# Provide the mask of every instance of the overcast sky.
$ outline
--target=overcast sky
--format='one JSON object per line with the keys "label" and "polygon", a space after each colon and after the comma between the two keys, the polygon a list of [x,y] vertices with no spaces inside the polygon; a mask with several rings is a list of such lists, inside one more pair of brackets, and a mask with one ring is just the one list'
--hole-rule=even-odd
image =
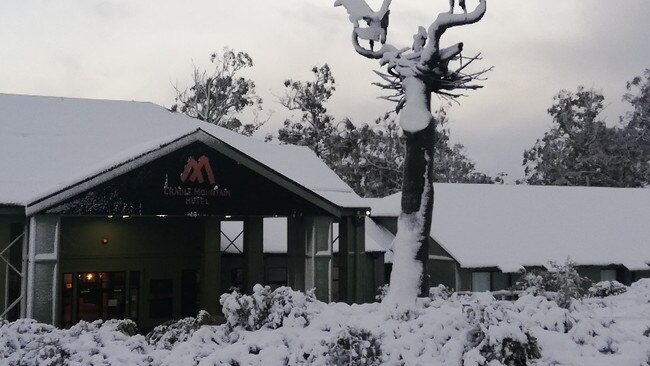
{"label": "overcast sky", "polygon": [[[329,105],[329,111],[338,118],[349,117],[356,123],[370,122],[393,106],[377,98],[382,92],[369,83],[377,81],[372,71],[379,68],[376,61],[366,59],[355,53],[350,42],[351,25],[343,8],[333,8],[333,0],[190,0],[1,0],[0,5],[0,92],[5,93],[148,101],[167,106],[173,103],[173,84],[188,85],[193,66],[209,67],[209,54],[226,46],[249,52],[256,66],[245,74],[254,80],[266,111],[274,111],[268,130],[276,130],[287,114],[275,100],[283,91],[282,81],[287,78],[308,79],[312,66],[329,63],[336,79],[337,90]],[[478,163],[478,168],[488,173],[507,172],[511,181],[523,175],[521,164],[523,150],[530,147],[552,124],[546,111],[557,91],[583,85],[602,90],[608,103],[605,115],[613,124],[627,108],[621,101],[626,82],[650,66],[650,0],[527,0],[489,0],[486,17],[477,24],[449,30],[441,41],[443,46],[464,41],[466,55],[482,52],[484,59],[480,66],[495,68],[481,90],[473,92],[450,110],[452,140],[465,144],[469,156]],[[438,13],[447,9],[448,0],[393,0],[388,42],[398,47],[410,46],[418,25],[428,26]],[[467,0],[468,8],[473,8],[478,1]],[[371,0],[370,4],[377,8],[381,0]],[[441,103],[434,98],[434,108]]]}

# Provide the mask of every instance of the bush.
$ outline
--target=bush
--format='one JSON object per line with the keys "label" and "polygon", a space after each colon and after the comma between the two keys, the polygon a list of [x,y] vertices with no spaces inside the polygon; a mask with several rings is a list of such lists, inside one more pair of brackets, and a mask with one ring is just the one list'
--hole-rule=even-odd
{"label": "bush", "polygon": [[588,291],[591,296],[596,297],[603,298],[609,296],[613,296],[622,294],[627,291],[627,287],[624,285],[616,281],[602,281],[597,283],[590,287]]}
{"label": "bush", "polygon": [[307,326],[312,318],[309,307],[317,301],[312,290],[306,293],[295,291],[287,287],[280,287],[272,292],[269,286],[262,286],[258,284],[254,286],[252,295],[245,295],[235,291],[222,295],[220,299],[227,325],[231,330],[239,327],[251,331],[263,328],[276,329],[285,325]]}
{"label": "bush", "polygon": [[588,278],[580,276],[577,271],[575,263],[567,258],[566,262],[560,265],[554,262],[549,262],[550,271],[535,271],[525,272],[517,282],[514,287],[515,290],[522,290],[534,295],[545,295],[549,292],[554,292],[554,299],[560,307],[567,308],[570,306],[572,300],[584,297],[591,282]]}
{"label": "bush", "polygon": [[0,319],[0,344],[4,345],[0,349],[0,360],[4,360],[10,365],[12,364],[28,366],[32,365],[37,366],[45,365],[49,366],[60,365],[64,365],[69,355],[60,342],[60,336],[56,328],[49,325],[38,323],[31,319],[20,319],[13,322],[8,322]]}
{"label": "bush", "polygon": [[505,302],[498,302],[486,305],[474,304],[464,309],[464,313],[474,328],[468,332],[466,351],[463,357],[463,365],[468,366],[491,365],[525,366],[530,364],[541,356],[537,340],[515,315],[517,311],[511,303]]}
{"label": "bush", "polygon": [[429,298],[432,300],[447,300],[452,294],[454,292],[444,285],[441,284],[436,287],[431,287],[429,290]]}
{"label": "bush", "polygon": [[188,317],[177,321],[173,320],[157,326],[145,336],[147,342],[157,348],[171,350],[175,343],[187,341],[193,334],[197,330],[204,325],[217,325],[218,323],[215,317],[211,316],[208,312],[201,310],[196,317]]}
{"label": "bush", "polygon": [[340,331],[334,339],[329,343],[328,364],[337,365],[381,365],[381,345],[380,338],[375,336],[368,330],[351,327],[346,327]]}
{"label": "bush", "polygon": [[387,296],[389,288],[389,284],[385,284],[383,285],[378,287],[376,293],[375,299],[379,302],[382,302],[385,297]]}

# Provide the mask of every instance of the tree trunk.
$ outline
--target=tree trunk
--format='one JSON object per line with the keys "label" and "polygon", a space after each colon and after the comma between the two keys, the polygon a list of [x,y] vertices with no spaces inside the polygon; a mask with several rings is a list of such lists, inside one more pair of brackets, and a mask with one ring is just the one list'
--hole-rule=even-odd
{"label": "tree trunk", "polygon": [[433,119],[424,130],[413,133],[406,132],[406,152],[404,166],[401,206],[401,213],[406,214],[412,214],[422,210],[423,220],[420,226],[414,229],[420,231],[416,234],[419,239],[419,248],[415,259],[422,264],[422,274],[419,292],[419,296],[429,296],[429,288],[428,262],[429,254],[429,242],[434,194],[433,187],[433,162],[435,125]]}

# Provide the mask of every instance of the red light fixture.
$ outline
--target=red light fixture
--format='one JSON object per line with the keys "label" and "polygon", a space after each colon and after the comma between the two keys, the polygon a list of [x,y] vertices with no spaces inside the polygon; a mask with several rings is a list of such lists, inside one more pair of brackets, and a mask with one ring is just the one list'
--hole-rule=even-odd
{"label": "red light fixture", "polygon": [[109,240],[108,237],[105,236],[101,238],[100,241],[101,244],[104,245],[108,244]]}

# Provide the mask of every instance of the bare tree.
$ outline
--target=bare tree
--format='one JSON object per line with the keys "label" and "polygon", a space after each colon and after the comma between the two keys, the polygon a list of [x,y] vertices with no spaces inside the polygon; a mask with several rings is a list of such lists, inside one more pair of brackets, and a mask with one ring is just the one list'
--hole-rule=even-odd
{"label": "bare tree", "polygon": [[[478,22],[486,12],[486,0],[480,0],[478,5],[472,12],[467,12],[464,0],[459,0],[463,13],[454,13],[454,0],[450,0],[449,12],[440,13],[427,30],[421,26],[413,37],[412,47],[398,48],[386,43],[391,0],[384,0],[379,11],[373,11],[364,0],[336,0],[334,5],[345,7],[353,24],[352,43],[356,52],[365,57],[379,60],[387,72],[375,72],[382,78],[382,82],[374,84],[395,92],[385,98],[397,103],[399,122],[406,136],[406,148],[403,174],[401,212],[398,223],[398,231],[395,243],[395,256],[390,289],[385,301],[394,306],[415,302],[418,292],[422,296],[428,295],[427,263],[429,255],[428,241],[431,224],[433,204],[433,160],[435,121],[431,113],[431,97],[433,93],[445,98],[454,99],[462,95],[456,90],[481,88],[474,84],[488,69],[473,73],[466,73],[466,67],[481,56],[465,58],[461,56],[464,44],[460,43],[444,48],[440,48],[440,39],[449,28]],[[450,61],[458,61],[458,67],[450,68]],[[379,42],[383,45],[375,51],[375,42]],[[362,46],[360,41],[368,41],[369,47]]]}

